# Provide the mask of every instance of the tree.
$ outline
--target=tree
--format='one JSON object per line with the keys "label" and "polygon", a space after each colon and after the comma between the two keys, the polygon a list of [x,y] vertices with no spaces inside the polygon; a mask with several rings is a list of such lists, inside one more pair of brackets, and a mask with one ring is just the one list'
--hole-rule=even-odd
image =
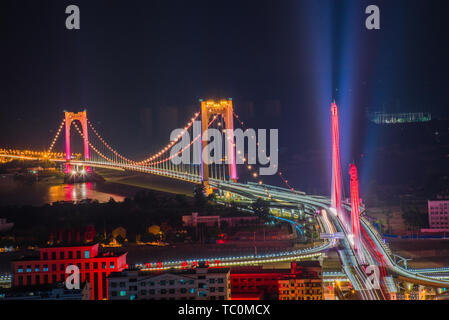
{"label": "tree", "polygon": [[195,207],[198,211],[202,211],[207,203],[206,192],[204,185],[200,184],[201,185],[197,185],[194,190],[194,203]]}
{"label": "tree", "polygon": [[182,194],[177,194],[175,197],[175,199],[179,204],[182,207],[187,207],[189,205],[188,200],[186,195]]}
{"label": "tree", "polygon": [[159,238],[155,235],[151,233],[145,233],[141,235],[140,240],[142,242],[148,243],[149,242],[156,242],[158,239]]}
{"label": "tree", "polygon": [[118,235],[115,239],[119,244],[123,245],[125,243],[125,239],[120,235]]}
{"label": "tree", "polygon": [[215,202],[216,198],[216,194],[212,193],[208,195],[207,198],[208,201]]}
{"label": "tree", "polygon": [[261,218],[268,220],[270,220],[272,219],[270,215],[269,214],[269,202],[262,199],[263,198],[258,198],[257,200],[252,203],[251,207],[255,214]]}
{"label": "tree", "polygon": [[0,241],[0,247],[13,247],[17,246],[16,241],[13,239],[8,237],[6,238],[1,238]]}
{"label": "tree", "polygon": [[410,208],[410,207],[403,210],[402,215],[403,218],[407,224],[408,225],[413,228],[417,228],[424,227],[427,225],[427,214],[421,212],[415,207]]}
{"label": "tree", "polygon": [[112,234],[108,234],[106,235],[103,233],[97,233],[94,238],[94,242],[98,242],[104,244],[109,244],[113,239]]}

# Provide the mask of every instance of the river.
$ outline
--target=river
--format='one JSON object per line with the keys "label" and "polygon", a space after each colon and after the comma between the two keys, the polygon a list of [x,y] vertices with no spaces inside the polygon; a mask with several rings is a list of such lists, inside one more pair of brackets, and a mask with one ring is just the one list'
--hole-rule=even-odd
{"label": "river", "polygon": [[87,199],[97,200],[100,202],[107,202],[111,197],[116,201],[123,201],[127,195],[123,194],[117,194],[106,191],[103,184],[94,182],[89,182],[73,184],[66,184],[62,183],[56,179],[50,179],[47,181],[42,181],[32,184],[20,182],[13,179],[13,175],[0,175],[0,205],[32,205],[36,206],[59,201],[71,201],[78,202]]}

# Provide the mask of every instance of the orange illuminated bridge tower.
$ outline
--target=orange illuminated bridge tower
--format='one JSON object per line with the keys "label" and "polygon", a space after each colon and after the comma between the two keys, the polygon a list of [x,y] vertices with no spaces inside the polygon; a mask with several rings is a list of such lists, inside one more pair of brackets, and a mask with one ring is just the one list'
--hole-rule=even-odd
{"label": "orange illuminated bridge tower", "polygon": [[[222,100],[218,102],[211,100],[205,101],[201,101],[201,111],[202,133],[201,137],[203,151],[207,145],[207,140],[203,139],[204,132],[208,129],[208,123],[211,116],[217,115],[221,114],[224,120],[226,129],[227,131],[226,140],[228,154],[227,155],[230,176],[230,180],[237,181],[237,174],[235,156],[233,113],[232,99]],[[202,168],[202,180],[208,194],[211,193],[209,182],[209,172],[208,161],[202,158],[201,164]],[[202,153],[202,157],[207,156]]]}

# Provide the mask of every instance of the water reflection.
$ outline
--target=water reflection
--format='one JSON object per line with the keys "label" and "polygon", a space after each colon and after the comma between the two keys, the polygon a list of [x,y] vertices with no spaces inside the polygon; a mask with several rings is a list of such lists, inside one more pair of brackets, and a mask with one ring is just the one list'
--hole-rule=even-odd
{"label": "water reflection", "polygon": [[51,203],[59,201],[69,201],[78,202],[82,200],[88,199],[97,200],[100,202],[107,202],[112,197],[116,201],[123,201],[125,197],[108,193],[104,193],[96,190],[96,186],[95,183],[89,182],[73,184],[66,184],[50,186],[48,192],[48,198],[46,202]]}
{"label": "water reflection", "polygon": [[58,201],[71,201],[78,202],[85,199],[97,200],[100,202],[107,202],[111,197],[116,201],[123,201],[125,197],[119,195],[106,192],[102,192],[103,185],[90,182],[75,184],[60,184],[48,182],[43,182],[28,184],[16,181],[13,175],[0,175],[0,206],[7,205],[41,205]]}

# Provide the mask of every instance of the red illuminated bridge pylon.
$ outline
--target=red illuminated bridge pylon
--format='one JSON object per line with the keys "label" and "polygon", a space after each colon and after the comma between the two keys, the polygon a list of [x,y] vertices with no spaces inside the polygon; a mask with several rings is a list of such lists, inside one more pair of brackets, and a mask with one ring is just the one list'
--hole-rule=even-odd
{"label": "red illuminated bridge pylon", "polygon": [[[78,120],[81,124],[83,136],[84,152],[84,156],[85,160],[89,160],[90,158],[89,148],[88,133],[87,119],[87,115],[86,111],[76,113],[72,112],[67,112],[66,110],[65,115],[65,139],[66,161],[66,173],[71,173],[71,167],[70,163],[71,159],[71,150],[70,131],[72,122]],[[85,170],[91,170],[88,166]]]}
{"label": "red illuminated bridge pylon", "polygon": [[341,177],[340,155],[339,144],[339,131],[338,110],[337,106],[334,101],[331,105],[332,129],[332,174],[331,197],[331,208],[334,209],[338,217],[344,219],[342,212],[341,205],[342,188]]}
{"label": "red illuminated bridge pylon", "polygon": [[350,164],[350,168],[349,172],[350,178],[351,202],[351,211],[352,229],[354,248],[357,251],[359,251],[361,242],[360,221],[360,210],[359,206],[360,202],[359,191],[359,185],[358,180],[357,169],[354,164]]}

